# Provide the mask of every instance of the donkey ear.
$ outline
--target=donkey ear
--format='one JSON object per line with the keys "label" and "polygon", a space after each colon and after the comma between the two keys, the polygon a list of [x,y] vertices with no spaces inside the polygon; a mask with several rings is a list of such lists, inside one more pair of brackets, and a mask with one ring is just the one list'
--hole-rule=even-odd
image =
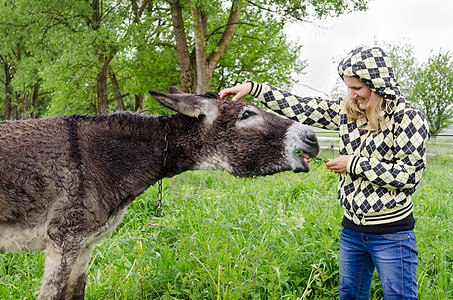
{"label": "donkey ear", "polygon": [[189,116],[198,118],[205,117],[204,121],[211,124],[217,116],[218,112],[218,108],[216,100],[190,94],[183,93],[171,94],[165,94],[157,91],[151,90],[148,92],[159,102],[166,107],[183,114]]}
{"label": "donkey ear", "polygon": [[169,88],[168,86],[168,90],[170,94],[188,94],[174,87],[170,86]]}

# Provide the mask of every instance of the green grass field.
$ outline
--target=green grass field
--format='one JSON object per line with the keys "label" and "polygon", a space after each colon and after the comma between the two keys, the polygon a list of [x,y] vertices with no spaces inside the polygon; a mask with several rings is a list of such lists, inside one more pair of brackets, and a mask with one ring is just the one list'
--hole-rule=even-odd
{"label": "green grass field", "polygon": [[[188,172],[164,181],[163,217],[155,217],[157,186],[151,188],[132,204],[122,222],[110,237],[98,243],[94,251],[87,280],[86,299],[338,299],[338,252],[342,209],[337,203],[336,186],[338,177],[323,166],[307,174],[289,172],[253,179],[239,179],[222,172]],[[452,204],[453,160],[450,155],[438,155],[429,158],[428,168],[414,197],[419,256],[418,285],[420,299],[453,299],[453,208]],[[0,253],[0,299],[36,299],[43,271],[44,253],[20,253]],[[372,299],[384,299],[376,273],[372,288]]]}

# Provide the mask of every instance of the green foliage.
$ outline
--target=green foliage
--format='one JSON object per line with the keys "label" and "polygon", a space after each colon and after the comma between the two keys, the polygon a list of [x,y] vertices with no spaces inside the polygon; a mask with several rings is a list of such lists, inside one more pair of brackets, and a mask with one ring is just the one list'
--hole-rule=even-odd
{"label": "green foliage", "polygon": [[453,112],[453,60],[450,52],[434,54],[433,52],[426,62],[420,63],[415,60],[412,46],[410,44],[394,45],[395,46],[387,45],[389,53],[393,63],[398,80],[402,88],[403,93],[407,98],[410,101],[423,112],[428,121],[431,133],[435,135],[441,132],[452,124]]}
{"label": "green foliage", "polygon": [[413,74],[417,72],[418,65],[418,61],[415,59],[414,48],[411,44],[407,43],[403,43],[394,45],[383,43],[386,50],[392,61],[397,80],[401,84],[401,88],[404,95],[410,95],[414,88],[415,83]]}
{"label": "green foliage", "polygon": [[426,117],[430,126],[430,131],[434,135],[449,127],[453,122],[453,60],[450,52],[446,52],[431,56],[426,63],[421,66],[417,74],[416,80],[414,79],[415,84],[413,93],[410,98],[419,106]]}
{"label": "green foliage", "polygon": [[453,210],[450,204],[452,195],[453,185],[453,175],[451,171],[453,164],[453,159],[450,154],[436,155],[428,161],[428,166],[417,193],[414,198],[414,213],[416,217],[416,231],[418,242],[419,262],[418,275],[418,290],[420,299],[449,299],[453,297],[453,280],[450,275],[453,271],[453,251],[451,246],[453,242],[453,231],[451,230],[453,223],[451,217]]}
{"label": "green foliage", "polygon": [[290,19],[304,21],[308,18],[314,16],[318,18],[321,18],[329,16],[338,16],[342,14],[356,10],[366,10],[368,1],[360,0],[348,0],[344,1],[330,0],[308,1],[304,0],[294,0],[290,1],[282,0],[273,1],[259,0],[257,1],[253,1],[252,5],[262,8],[267,11],[269,11]]}
{"label": "green foliage", "polygon": [[[337,176],[322,166],[314,172],[297,174],[290,172],[252,179],[239,179],[222,172],[195,171],[185,173],[164,181],[163,217],[155,218],[157,186],[149,189],[131,205],[121,223],[112,235],[98,243],[93,254],[87,279],[86,299],[235,299],[248,298],[271,299],[338,299],[338,255],[341,217],[343,213],[337,202]],[[429,158],[426,172],[414,197],[414,202],[419,255],[418,290],[420,299],[449,299],[453,297],[453,282],[450,275],[453,271],[453,226],[451,218],[453,211],[450,201],[453,189],[452,158],[446,155]],[[0,253],[0,299],[36,299],[44,261],[43,253],[31,254],[21,253]],[[371,299],[384,299],[377,274],[372,283]]]}
{"label": "green foliage", "polygon": [[272,84],[288,88],[295,83],[294,73],[301,73],[306,66],[306,61],[298,59],[302,45],[287,43],[286,36],[283,31],[284,24],[273,18],[259,11],[244,12],[244,16],[262,21],[249,21],[252,22],[239,25],[237,31],[235,39],[231,42],[229,51],[224,54],[215,71],[215,75],[212,85],[219,91],[226,87],[233,86],[251,80],[259,82],[268,82]]}
{"label": "green foliage", "polygon": [[[101,100],[107,103],[109,111],[117,110],[116,98],[120,92],[125,106],[130,110],[140,109],[134,101],[135,96],[141,96],[151,89],[164,90],[169,86],[179,86],[181,82],[179,65],[169,5],[167,1],[149,1],[133,0],[125,2],[110,0],[105,1],[93,0],[57,1],[5,0],[0,2],[0,63],[2,67],[0,74],[0,104],[4,118],[40,117],[61,114],[84,113],[91,114],[100,113]],[[225,87],[251,79],[269,82],[289,87],[294,83],[293,72],[301,72],[306,63],[298,58],[301,44],[289,44],[283,31],[284,23],[340,14],[359,9],[365,9],[367,1],[363,0],[334,1],[328,0],[314,2],[297,0],[293,1],[242,1],[233,3],[242,7],[241,16],[235,35],[216,68],[213,75],[212,88],[217,91]],[[228,22],[230,3],[223,1],[203,1],[194,2],[196,7],[203,11],[206,24],[206,51],[208,55],[218,50],[218,42]],[[193,23],[189,1],[180,0],[186,35],[188,51],[192,60],[194,51]],[[120,91],[113,90],[113,84],[107,74],[115,74]],[[145,109],[156,109],[155,102],[144,99],[150,106]],[[107,91],[102,92],[103,85]]]}
{"label": "green foliage", "polygon": [[[326,203],[329,199],[322,199],[321,194],[317,194],[312,198],[304,196],[309,193],[311,183],[302,182],[294,174],[291,183],[286,183],[287,176],[276,178],[260,178],[261,183],[257,186],[255,181],[249,180],[237,179],[223,173],[205,172],[199,177],[199,172],[186,173],[182,179],[178,177],[164,184],[165,202],[163,219],[153,218],[141,244],[150,246],[149,255],[144,255],[140,265],[147,266],[148,270],[141,274],[146,285],[143,289],[144,297],[199,298],[215,298],[236,299],[243,297],[278,298],[283,295],[293,296],[300,295],[306,287],[304,278],[309,277],[315,264],[316,274],[321,273],[317,290],[329,289],[333,287],[322,285],[327,277],[338,268],[334,260],[335,251],[328,246],[338,242],[338,226],[334,226],[335,218],[330,217],[331,228],[309,231],[320,205],[306,205],[311,202]],[[153,202],[149,202],[155,194],[155,189],[136,202],[140,207],[139,214],[152,215],[154,211]],[[124,223],[137,225],[138,215],[133,214],[127,217]],[[325,176],[330,188],[326,191],[334,196],[331,189],[335,183]],[[323,245],[323,256],[319,256],[315,245]],[[306,215],[297,208],[302,207],[313,212]],[[325,195],[325,183],[316,188]],[[127,225],[119,230],[123,232],[131,232],[131,228]],[[99,260],[100,267],[105,268],[109,261]],[[283,184],[283,189],[275,189],[273,183]],[[99,288],[94,288],[92,297],[96,298]],[[127,274],[132,269],[130,264],[123,274]],[[329,204],[335,207],[335,200]]]}
{"label": "green foliage", "polygon": [[40,26],[42,19],[42,15],[37,11],[35,6],[28,6],[26,0],[22,1],[3,1],[0,6],[0,62],[1,66],[0,79],[1,84],[0,87],[0,99],[3,106],[0,115],[3,118],[26,117],[30,112],[25,108],[29,107],[33,109],[34,117],[39,117],[41,110],[36,106],[45,105],[48,99],[44,96],[36,101],[32,101],[34,92],[39,90],[39,84],[40,78],[38,73],[41,62],[49,56],[46,48],[37,46],[41,36]]}

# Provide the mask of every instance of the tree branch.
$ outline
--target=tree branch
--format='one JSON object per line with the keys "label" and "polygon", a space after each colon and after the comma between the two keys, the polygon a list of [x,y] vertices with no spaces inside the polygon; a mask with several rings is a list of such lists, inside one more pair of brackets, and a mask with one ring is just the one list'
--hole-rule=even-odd
{"label": "tree branch", "polygon": [[[307,10],[306,6],[295,6],[294,9],[288,9],[288,8],[280,10],[280,11],[276,9],[275,10],[258,4],[252,1],[248,0],[247,1],[247,3],[257,7],[261,10],[271,12],[269,13],[276,14],[285,16],[289,16],[293,18],[298,21],[304,22],[308,22],[302,17],[306,17],[307,15],[306,8]],[[302,16],[298,16],[292,12],[298,10],[296,9],[300,9],[302,12]]]}
{"label": "tree branch", "polygon": [[[226,24],[213,30],[210,34],[206,36],[206,41],[209,40],[210,37],[214,35],[223,28],[227,27],[230,24]],[[248,25],[253,27],[257,27],[259,26],[251,23],[243,22],[237,22],[232,24],[233,25]]]}
{"label": "tree branch", "polygon": [[124,94],[118,95],[108,100],[108,102],[109,104],[114,102],[125,97],[130,95],[130,93],[126,93]]}
{"label": "tree branch", "polygon": [[230,11],[228,22],[226,26],[226,30],[224,32],[217,45],[216,49],[211,52],[207,60],[207,69],[212,73],[215,67],[227,49],[233,37],[238,23],[240,18],[240,13],[243,5],[237,5],[233,1]]}
{"label": "tree branch", "polygon": [[170,0],[171,18],[175,37],[176,49],[178,57],[178,63],[180,68],[181,78],[181,88],[186,91],[191,92],[192,90],[190,75],[191,63],[184,24],[181,5],[179,0]]}
{"label": "tree branch", "polygon": [[234,65],[218,65],[218,67],[233,69],[235,69],[247,72],[254,73],[263,73],[267,71],[265,70],[257,70],[244,68],[240,66]]}
{"label": "tree branch", "polygon": [[[196,61],[197,73],[197,89],[200,88],[201,82],[203,82],[203,77],[207,75],[206,68],[206,40],[205,36],[206,30],[205,15],[202,8],[197,6],[194,0],[190,0],[189,2],[194,25],[194,40]],[[203,92],[197,90],[197,94]]]}

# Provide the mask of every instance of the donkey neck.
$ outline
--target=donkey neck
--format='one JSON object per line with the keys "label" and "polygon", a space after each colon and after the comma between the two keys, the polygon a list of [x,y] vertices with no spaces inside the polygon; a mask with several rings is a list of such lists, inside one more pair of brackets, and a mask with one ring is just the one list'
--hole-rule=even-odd
{"label": "donkey neck", "polygon": [[[73,144],[71,148],[73,153],[71,161],[72,168],[83,184],[81,187],[90,187],[95,190],[99,197],[118,203],[125,203],[134,198],[159,180],[165,177],[170,177],[191,169],[197,159],[192,156],[199,145],[199,136],[201,121],[179,114],[155,117],[130,114],[117,114],[110,116],[102,116],[93,118],[72,116],[67,121],[73,125],[68,127],[73,136]],[[168,146],[167,153],[167,164],[163,167],[163,157],[167,142]]]}
{"label": "donkey neck", "polygon": [[[200,131],[203,124],[200,120],[177,113],[169,116],[144,116],[132,114],[117,114],[104,119],[100,122],[94,122],[98,125],[93,126],[93,120],[86,126],[81,126],[81,143],[85,142],[85,151],[92,163],[98,165],[98,169],[104,169],[107,174],[117,174],[117,181],[138,181],[138,185],[145,189],[164,177],[170,177],[191,169],[196,161],[197,150],[202,143]],[[168,158],[164,167],[164,154]]]}
{"label": "donkey neck", "polygon": [[200,150],[205,142],[203,131],[203,122],[196,118],[186,116],[180,113],[167,116],[159,117],[160,127],[164,129],[161,133],[161,143],[164,145],[161,148],[161,158],[163,163],[165,157],[165,167],[162,162],[162,167],[159,178],[157,180],[167,177],[171,177],[188,170],[192,170],[198,159]]}

